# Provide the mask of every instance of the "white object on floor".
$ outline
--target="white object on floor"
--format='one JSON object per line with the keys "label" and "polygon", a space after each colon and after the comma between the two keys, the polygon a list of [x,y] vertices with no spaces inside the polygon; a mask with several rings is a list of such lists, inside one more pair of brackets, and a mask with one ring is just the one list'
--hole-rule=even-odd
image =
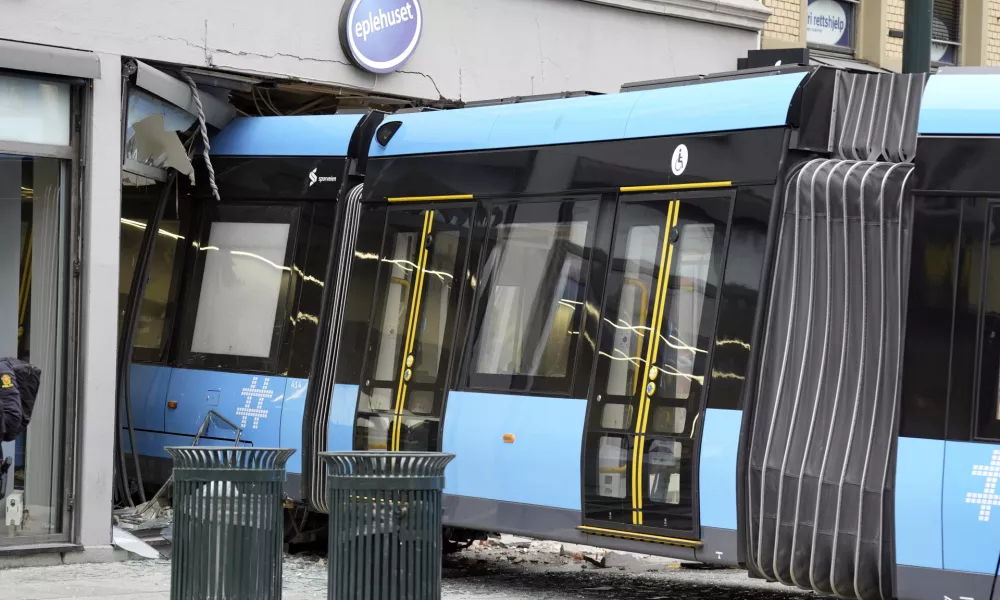
{"label": "white object on floor", "polygon": [[117,547],[142,557],[150,559],[156,559],[160,558],[160,552],[130,533],[117,527],[113,527],[113,544]]}

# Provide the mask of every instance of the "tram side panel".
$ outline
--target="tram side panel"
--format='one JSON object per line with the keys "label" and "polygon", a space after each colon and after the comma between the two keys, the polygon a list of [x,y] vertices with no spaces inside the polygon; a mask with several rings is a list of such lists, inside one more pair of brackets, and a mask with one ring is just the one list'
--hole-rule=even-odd
{"label": "tram side panel", "polygon": [[[766,184],[745,199],[743,182],[772,182],[787,149],[788,101],[807,75],[804,71],[622,95],[591,101],[405,115],[371,152],[386,155],[369,165],[370,201],[388,201],[392,231],[418,244],[383,243],[366,353],[354,431],[353,449],[395,448],[420,441],[410,436],[406,419],[428,421],[414,412],[413,384],[428,350],[413,342],[437,326],[420,294],[421,280],[452,273],[418,266],[438,249],[427,230],[463,220],[437,218],[444,205],[475,204],[479,213],[471,247],[482,251],[465,269],[472,313],[458,312],[457,355],[445,389],[441,449],[458,454],[446,474],[445,525],[503,531],[728,564],[738,563],[736,473],[742,407],[740,403],[759,288],[759,277],[773,188]],[[575,236],[565,217],[592,199],[580,189],[621,190],[593,195],[613,208],[606,228],[603,216],[586,226],[610,232],[591,244],[593,259],[619,263],[590,268],[590,281],[559,267]],[[723,115],[705,119],[703,136],[689,118],[677,122],[678,106],[694,101]],[[717,100],[737,86],[759,97],[752,111]],[[553,220],[520,218],[520,211],[569,199]],[[603,118],[618,109],[615,119],[604,118],[596,140],[586,134],[596,120],[582,111],[592,105]],[[456,142],[446,136],[450,118],[474,121]],[[637,368],[611,368],[601,355],[619,356]],[[733,223],[730,257],[741,254],[728,265],[723,250]],[[626,238],[632,234],[650,238],[630,250]],[[392,349],[382,378],[380,347]],[[593,283],[594,271],[606,273],[607,285]],[[407,339],[388,339],[389,323]],[[501,267],[505,256],[520,256],[508,270]],[[462,176],[483,169],[487,176],[468,180]],[[385,305],[391,298],[398,309],[387,316]],[[675,168],[662,158],[683,156]],[[608,327],[624,332],[617,341]],[[578,283],[563,285],[567,273]],[[609,134],[615,123],[628,125]],[[739,214],[753,203],[757,210]]]}
{"label": "tram side panel", "polygon": [[[597,506],[582,506],[579,490],[592,492],[581,478],[591,468],[618,461],[603,448],[597,464],[584,457],[582,474],[578,442],[585,434],[586,401],[570,397],[452,390],[449,394],[444,426],[443,449],[457,454],[446,479],[446,503],[450,525],[489,528],[572,541],[586,541],[577,529],[581,519],[593,519]],[[701,517],[692,534],[698,541],[693,558],[707,563],[737,564],[736,465],[742,415],[740,404],[759,289],[772,185],[740,189],[735,196],[727,260],[721,283],[713,284],[719,315],[705,304],[715,328],[701,337],[709,340],[705,352],[714,345],[711,368],[691,373],[695,377],[711,377],[712,386],[701,428],[701,444],[693,460],[697,462],[697,506],[690,509]],[[610,497],[623,496],[629,473],[602,469],[600,477]],[[691,259],[678,249],[676,277],[678,289],[701,289],[693,267],[680,266],[682,261]],[[642,551],[692,558],[690,552],[674,546],[646,545]],[[579,329],[571,318],[576,298],[561,290],[567,304],[561,329]],[[480,329],[490,322],[473,320],[470,344],[484,338],[491,347],[498,342]],[[478,272],[478,279],[503,288],[512,274]],[[468,358],[480,368],[489,368],[489,358],[496,354],[471,351]],[[607,292],[598,284],[588,292],[589,299],[599,304]],[[600,544],[636,548],[640,546],[604,537]],[[601,426],[614,428],[613,417],[605,410]],[[699,427],[694,415],[687,415],[685,429]],[[599,391],[614,381],[597,381]],[[619,329],[604,334],[622,336]],[[612,379],[618,371],[610,370],[606,375]],[[728,201],[722,219],[728,219]],[[623,288],[642,290],[634,284]],[[600,400],[591,410],[600,410]],[[691,199],[694,208],[700,200]]]}
{"label": "tram side panel", "polygon": [[[329,235],[321,235],[332,227],[333,206],[304,203],[232,202],[204,209],[204,219],[177,235],[177,244],[194,248],[186,254],[177,252],[183,267],[165,275],[174,287],[189,282],[169,313],[170,345],[154,363],[133,363],[131,384],[135,435],[147,485],[162,484],[170,474],[170,460],[163,447],[190,445],[211,411],[242,429],[240,445],[301,447],[301,427],[311,343],[318,325],[316,315],[323,269],[329,249]],[[219,419],[211,419],[198,445],[232,446],[236,432]],[[301,452],[289,460],[290,492],[298,498],[297,479],[301,471]]]}
{"label": "tram side panel", "polygon": [[1000,551],[1000,528],[996,512],[1000,502],[995,489],[1000,473],[1000,445],[988,440],[997,438],[997,383],[1000,378],[1000,356],[995,339],[999,331],[994,314],[1000,311],[1000,298],[994,290],[1000,283],[1000,250],[992,240],[984,240],[983,232],[1000,224],[993,207],[984,199],[920,195],[915,198],[914,221],[915,228],[910,275],[907,338],[896,477],[895,530],[897,591],[900,600],[929,600],[942,597],[983,599],[991,597]]}

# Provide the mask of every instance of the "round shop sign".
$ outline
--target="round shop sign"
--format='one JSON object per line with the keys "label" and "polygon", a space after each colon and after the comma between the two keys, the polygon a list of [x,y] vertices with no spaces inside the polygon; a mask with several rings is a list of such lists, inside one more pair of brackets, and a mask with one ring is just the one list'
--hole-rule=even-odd
{"label": "round shop sign", "polygon": [[389,73],[398,69],[408,61],[414,52],[421,36],[423,20],[421,0],[347,0],[342,10],[340,22],[340,37],[343,50],[352,63],[364,70],[374,73]]}

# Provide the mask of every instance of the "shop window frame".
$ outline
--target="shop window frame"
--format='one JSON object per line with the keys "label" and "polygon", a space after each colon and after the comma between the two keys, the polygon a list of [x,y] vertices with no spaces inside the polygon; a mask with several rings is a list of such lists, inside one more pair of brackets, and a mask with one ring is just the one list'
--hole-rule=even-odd
{"label": "shop window frame", "polygon": [[82,314],[81,269],[84,252],[83,170],[81,163],[90,128],[84,123],[84,116],[91,106],[90,82],[79,78],[33,73],[0,68],[0,77],[4,75],[50,82],[70,83],[70,129],[69,144],[65,146],[4,141],[0,139],[0,153],[25,158],[47,158],[60,159],[65,189],[66,213],[65,234],[66,248],[64,277],[66,281],[64,344],[58,349],[63,357],[62,382],[55,396],[66,399],[62,407],[61,430],[55,433],[52,443],[61,443],[63,449],[54,453],[61,461],[61,479],[52,509],[53,513],[59,515],[60,533],[26,535],[7,538],[0,537],[0,554],[7,548],[36,544],[72,543],[78,539],[78,531],[74,524],[72,500],[76,492],[77,470],[75,458],[79,394],[81,383],[79,379],[81,351],[80,332]]}
{"label": "shop window frame", "polygon": [[932,61],[933,68],[942,67],[949,67],[960,66],[962,63],[962,23],[963,13],[965,8],[963,0],[953,0],[954,3],[956,40],[945,40],[934,36],[934,26],[933,21],[939,0],[934,0],[932,6],[931,43],[954,47],[954,61]]}

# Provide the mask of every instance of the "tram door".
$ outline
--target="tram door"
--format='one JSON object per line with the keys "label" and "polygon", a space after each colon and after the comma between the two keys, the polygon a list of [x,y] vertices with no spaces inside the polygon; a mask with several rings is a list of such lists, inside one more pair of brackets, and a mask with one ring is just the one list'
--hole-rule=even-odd
{"label": "tram door", "polygon": [[590,394],[584,446],[584,530],[590,528],[632,531],[637,539],[659,536],[694,540],[698,538],[696,441],[699,418],[702,414],[704,385],[713,338],[723,247],[732,195],[709,194],[661,195],[641,194],[621,196],[601,319],[600,350]]}
{"label": "tram door", "polygon": [[377,284],[366,347],[366,356],[356,418],[354,448],[358,450],[435,451],[440,448],[440,436],[450,359],[453,350],[455,318],[466,270],[466,258],[474,207],[466,205],[427,209],[393,208],[388,211],[382,246]]}

